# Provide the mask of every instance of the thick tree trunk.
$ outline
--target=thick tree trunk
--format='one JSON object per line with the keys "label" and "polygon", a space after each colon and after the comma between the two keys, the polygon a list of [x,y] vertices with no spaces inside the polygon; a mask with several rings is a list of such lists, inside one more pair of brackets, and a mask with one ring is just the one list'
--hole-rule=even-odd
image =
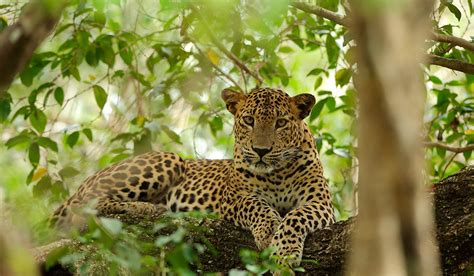
{"label": "thick tree trunk", "polygon": [[25,6],[18,21],[4,30],[0,34],[0,99],[16,76],[23,68],[30,59],[36,49],[41,43],[52,31],[60,18],[61,13],[65,6],[65,2],[61,0],[56,1],[38,0],[33,0]]}
{"label": "thick tree trunk", "polygon": [[438,270],[436,249],[432,235],[432,214],[429,208],[429,198],[421,191],[423,161],[421,137],[425,93],[421,70],[423,44],[429,33],[429,16],[432,6],[431,0],[414,0],[398,1],[352,0],[351,29],[356,41],[357,73],[354,80],[359,96],[358,144],[359,172],[359,214],[353,239],[353,251],[350,258],[350,275],[436,275]]}
{"label": "thick tree trunk", "polygon": [[[432,186],[435,200],[435,209],[437,225],[436,236],[439,242],[443,275],[457,275],[472,270],[474,266],[474,235],[474,226],[472,222],[474,218],[474,165]],[[353,231],[356,218],[334,224],[331,228],[317,231],[309,236],[305,244],[304,255],[303,259],[311,259],[316,260],[318,264],[308,263],[302,263],[307,275],[342,275],[346,267],[346,257],[351,251],[350,237]],[[213,245],[218,253],[218,257],[208,253],[200,256],[203,271],[214,272],[226,272],[233,268],[242,267],[239,255],[240,248],[246,248],[257,249],[250,233],[239,228],[230,223],[220,220],[208,220],[203,224],[212,230],[205,235]],[[35,258],[39,263],[44,262],[46,255],[54,249],[59,247],[66,246],[81,248],[81,245],[75,244],[69,240],[62,240],[55,243],[34,249]],[[153,227],[153,221],[122,217],[121,219],[130,223],[139,224],[143,227],[148,228]],[[68,272],[64,267],[56,266],[45,275],[63,275]],[[156,233],[161,236],[164,233]],[[201,234],[196,234],[195,238]]]}

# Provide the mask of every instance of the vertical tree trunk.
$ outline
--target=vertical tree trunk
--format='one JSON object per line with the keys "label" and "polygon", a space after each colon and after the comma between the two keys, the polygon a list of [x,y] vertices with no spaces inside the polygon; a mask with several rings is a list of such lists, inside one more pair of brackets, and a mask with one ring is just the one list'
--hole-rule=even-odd
{"label": "vertical tree trunk", "polygon": [[438,270],[436,249],[434,245],[432,209],[422,189],[423,158],[421,148],[422,123],[425,92],[420,65],[424,40],[428,35],[429,19],[432,3],[428,0],[408,0],[390,1],[368,0],[352,0],[352,30],[357,43],[358,72],[355,82],[360,98],[359,139],[360,182],[359,193],[359,215],[353,240],[353,250],[348,271],[350,275],[435,275]]}
{"label": "vertical tree trunk", "polygon": [[36,49],[49,34],[53,30],[59,19],[62,11],[66,5],[65,1],[61,0],[47,1],[49,0],[33,0],[25,5],[18,21],[4,30],[0,34],[0,99],[16,76],[24,67],[30,59]]}

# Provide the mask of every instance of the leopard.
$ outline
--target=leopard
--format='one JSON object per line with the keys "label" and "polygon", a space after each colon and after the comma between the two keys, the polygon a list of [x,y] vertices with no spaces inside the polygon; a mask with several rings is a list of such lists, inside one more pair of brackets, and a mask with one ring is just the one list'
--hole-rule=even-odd
{"label": "leopard", "polygon": [[183,159],[175,153],[154,151],[142,154],[110,166],[87,178],[74,194],[55,211],[51,221],[56,225],[78,225],[84,223],[84,218],[76,211],[89,202],[94,201],[97,215],[119,214],[136,215],[151,215],[166,212],[209,211],[251,232],[258,249],[262,250],[270,246],[276,248],[274,254],[288,266],[293,267],[300,265],[306,236],[318,229],[329,227],[335,220],[330,190],[326,179],[323,174],[323,169],[313,135],[304,120],[310,113],[315,103],[315,97],[307,92],[292,97],[280,89],[270,88],[256,88],[246,94],[227,88],[220,93],[228,111],[234,116],[233,132],[234,136],[233,159],[226,160],[197,159]]}

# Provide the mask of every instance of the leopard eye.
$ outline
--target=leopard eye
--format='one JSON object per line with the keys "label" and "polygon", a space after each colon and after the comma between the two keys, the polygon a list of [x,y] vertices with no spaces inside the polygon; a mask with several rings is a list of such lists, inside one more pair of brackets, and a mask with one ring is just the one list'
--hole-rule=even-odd
{"label": "leopard eye", "polygon": [[276,128],[281,128],[287,125],[288,121],[289,120],[283,119],[278,119],[276,122]]}
{"label": "leopard eye", "polygon": [[249,126],[253,127],[254,123],[254,118],[250,116],[244,116],[243,119],[244,123],[248,125]]}

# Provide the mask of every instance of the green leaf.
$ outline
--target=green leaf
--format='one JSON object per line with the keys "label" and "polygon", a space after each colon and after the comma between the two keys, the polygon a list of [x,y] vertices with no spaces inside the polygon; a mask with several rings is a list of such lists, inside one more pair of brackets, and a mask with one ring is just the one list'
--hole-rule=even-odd
{"label": "green leaf", "polygon": [[104,12],[99,11],[94,13],[93,18],[96,24],[98,24],[101,30],[103,28],[106,22],[106,16]]}
{"label": "green leaf", "polygon": [[437,146],[436,151],[439,157],[444,158],[446,154],[446,149],[439,147],[438,148]]}
{"label": "green leaf", "polygon": [[28,151],[28,156],[31,164],[35,167],[38,165],[40,157],[39,145],[36,143],[32,143],[29,148]]}
{"label": "green leaf", "polygon": [[328,97],[326,103],[326,105],[329,111],[334,111],[335,109],[336,103],[334,97]]}
{"label": "green leaf", "polygon": [[5,18],[1,17],[0,18],[0,32],[8,26],[8,23]]}
{"label": "green leaf", "polygon": [[96,67],[99,61],[99,59],[97,56],[97,52],[95,46],[91,46],[86,53],[85,59],[87,63],[88,64],[93,67]]}
{"label": "green leaf", "polygon": [[[47,175],[43,177],[34,185],[33,190],[33,195],[36,197],[44,195],[46,192],[51,191],[51,177]],[[33,181],[35,180],[33,179],[32,179]]]}
{"label": "green leaf", "polygon": [[122,228],[122,222],[116,219],[101,217],[100,220],[101,223],[104,228],[110,233],[115,236],[119,234],[121,232]]}
{"label": "green leaf", "polygon": [[335,38],[330,35],[327,35],[326,38],[326,44],[325,42],[327,57],[328,55],[329,68],[331,69],[336,67],[339,56],[340,49],[335,40]]}
{"label": "green leaf", "polygon": [[450,3],[445,3],[448,8],[451,12],[452,13],[453,13],[458,20],[458,21],[460,20],[462,15],[461,12],[454,4]]}
{"label": "green leaf", "polygon": [[15,146],[27,143],[31,141],[30,137],[24,134],[20,134],[16,136],[9,139],[5,144],[8,149],[9,149]]}
{"label": "green leaf", "polygon": [[93,135],[91,129],[87,128],[84,128],[82,131],[84,134],[88,139],[88,140],[92,142],[93,140]]}
{"label": "green leaf", "polygon": [[24,116],[25,121],[31,113],[31,106],[29,105],[25,105],[18,109],[14,114],[11,120],[13,122],[17,116],[21,115],[25,115]]}
{"label": "green leaf", "polygon": [[312,89],[317,90],[321,85],[323,80],[321,76],[317,77],[317,78],[314,84],[314,88]]}
{"label": "green leaf", "polygon": [[6,93],[4,97],[0,99],[0,123],[2,123],[7,120],[8,117],[11,111],[11,106],[12,100],[10,94]]}
{"label": "green leaf", "polygon": [[39,137],[37,142],[38,142],[39,145],[45,148],[48,148],[56,152],[58,152],[58,147],[56,142],[47,137]]}
{"label": "green leaf", "polygon": [[130,158],[130,154],[122,153],[121,154],[115,155],[110,161],[110,163],[115,163],[119,161],[121,161],[125,159]]}
{"label": "green leaf", "polygon": [[79,174],[80,172],[76,169],[70,166],[67,166],[60,170],[58,173],[63,179],[73,177]]}
{"label": "green leaf", "polygon": [[223,128],[223,122],[221,117],[217,116],[215,116],[209,123],[211,130],[214,136],[215,136],[217,132],[222,130]]}
{"label": "green leaf", "polygon": [[310,114],[310,121],[312,121],[317,117],[318,117],[322,110],[325,104],[328,99],[329,98],[325,98],[316,103],[316,104],[313,108]]}
{"label": "green leaf", "polygon": [[170,129],[166,126],[162,126],[162,129],[169,138],[175,142],[179,144],[182,144],[181,139],[180,141],[180,136],[175,132]]}
{"label": "green leaf", "polygon": [[30,115],[29,117],[31,125],[40,133],[42,133],[45,129],[47,122],[47,118],[45,114],[41,110],[37,109],[35,109]]}
{"label": "green leaf", "polygon": [[291,47],[285,46],[283,46],[279,48],[279,52],[284,53],[292,53],[294,51]]}
{"label": "green leaf", "polygon": [[467,152],[463,152],[463,155],[466,161],[466,162],[470,161],[470,157],[471,157],[473,151],[465,151]]}
{"label": "green leaf", "polygon": [[163,104],[167,107],[169,107],[171,105],[172,101],[171,96],[170,97],[169,93],[164,93],[163,96]]}
{"label": "green leaf", "polygon": [[37,74],[41,71],[42,68],[43,67],[31,65],[33,66],[28,67],[22,72],[20,74],[20,79],[23,84],[28,87],[32,85],[33,81],[33,80]]}
{"label": "green leaf", "polygon": [[95,99],[97,104],[101,110],[102,110],[107,100],[108,95],[107,94],[105,90],[100,86],[98,85],[94,85],[93,88]]}
{"label": "green leaf", "polygon": [[66,142],[72,149],[75,146],[78,141],[79,137],[79,133],[80,132],[76,131],[74,132],[69,135],[68,136],[66,140]]}
{"label": "green leaf", "polygon": [[112,40],[113,36],[109,35],[100,35],[96,40],[95,44],[97,45],[96,54],[97,57],[110,67],[114,67],[113,66],[115,62],[115,54],[112,45],[113,45]]}
{"label": "green leaf", "polygon": [[338,7],[339,3],[339,0],[318,0],[317,3],[323,8],[330,10],[334,12],[337,12]]}
{"label": "green leaf", "polygon": [[325,70],[321,68],[316,68],[312,70],[306,75],[309,76],[313,76],[311,75],[317,76],[321,74],[322,73],[324,73],[327,77],[328,73],[326,70]]}
{"label": "green leaf", "polygon": [[442,84],[441,78],[440,80],[438,77],[437,77],[433,75],[430,75],[429,78],[430,81],[435,84]]}
{"label": "green leaf", "polygon": [[122,40],[119,40],[118,44],[119,52],[120,57],[121,57],[125,64],[126,64],[130,66],[132,63],[133,57],[132,53],[129,48],[126,42]]}
{"label": "green leaf", "polygon": [[335,75],[335,79],[337,86],[344,86],[348,84],[352,76],[352,72],[351,70],[347,68],[343,68],[343,69],[338,70]]}
{"label": "green leaf", "polygon": [[62,105],[64,101],[64,92],[63,88],[59,87],[57,87],[54,91],[54,97],[56,101],[59,105]]}
{"label": "green leaf", "polygon": [[70,67],[68,71],[77,81],[81,81],[81,78],[80,73],[77,67]]}
{"label": "green leaf", "polygon": [[90,35],[89,32],[84,31],[80,30],[81,31],[76,31],[75,39],[78,44],[78,46],[82,49],[87,49],[89,45],[89,39]]}
{"label": "green leaf", "polygon": [[104,10],[106,2],[106,0],[92,0],[92,4],[95,9],[100,10],[98,11]]}

